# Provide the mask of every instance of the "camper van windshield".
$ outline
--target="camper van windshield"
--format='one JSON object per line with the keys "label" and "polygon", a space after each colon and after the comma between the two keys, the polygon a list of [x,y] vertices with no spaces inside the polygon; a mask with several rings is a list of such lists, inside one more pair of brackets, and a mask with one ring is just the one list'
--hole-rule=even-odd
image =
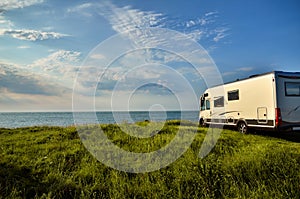
{"label": "camper van windshield", "polygon": [[285,82],[285,92],[286,96],[300,96],[300,82]]}
{"label": "camper van windshield", "polygon": [[205,98],[202,98],[201,96],[200,103],[201,110],[205,110],[205,104],[204,101],[205,103]]}

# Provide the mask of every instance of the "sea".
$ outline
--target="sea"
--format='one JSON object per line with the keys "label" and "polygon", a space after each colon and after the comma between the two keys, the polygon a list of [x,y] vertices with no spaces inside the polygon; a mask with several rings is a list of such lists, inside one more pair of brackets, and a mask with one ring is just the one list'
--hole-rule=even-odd
{"label": "sea", "polygon": [[41,126],[63,126],[61,127],[71,126],[79,124],[107,124],[127,122],[130,123],[147,120],[152,121],[182,120],[186,120],[194,122],[197,122],[199,113],[198,111],[154,111],[150,112],[146,111],[132,111],[128,112],[124,111],[117,112],[4,112],[0,113],[0,128],[16,128],[20,127]]}

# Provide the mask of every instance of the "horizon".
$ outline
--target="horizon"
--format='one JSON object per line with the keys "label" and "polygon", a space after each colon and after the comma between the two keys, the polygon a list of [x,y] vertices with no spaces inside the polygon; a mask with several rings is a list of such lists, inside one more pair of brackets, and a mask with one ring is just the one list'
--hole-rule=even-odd
{"label": "horizon", "polygon": [[[0,110],[0,113],[88,113],[101,112],[105,113],[105,112],[109,113],[114,112],[120,112],[120,113],[124,112],[128,112],[129,111],[127,110],[95,110],[97,111],[91,110],[87,110],[77,111],[75,112],[71,110],[62,111],[60,110],[56,111],[50,110],[36,110],[38,111],[33,110],[27,111],[29,110],[25,110],[23,111],[5,111],[1,112]],[[179,110],[165,110],[167,111],[161,110],[130,110],[129,112],[199,112],[199,110],[181,110],[177,109]]]}

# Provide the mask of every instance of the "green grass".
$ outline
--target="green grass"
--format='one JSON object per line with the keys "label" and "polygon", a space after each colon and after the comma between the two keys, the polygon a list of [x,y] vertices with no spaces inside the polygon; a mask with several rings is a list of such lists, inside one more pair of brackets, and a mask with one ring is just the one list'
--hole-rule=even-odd
{"label": "green grass", "polygon": [[[119,171],[106,166],[95,159],[85,148],[79,138],[75,127],[35,127],[11,129],[0,129],[0,198],[288,198],[300,198],[300,144],[282,139],[258,135],[244,135],[228,130],[223,131],[219,140],[209,155],[202,159],[197,157],[207,129],[195,127],[186,123],[184,129],[187,133],[197,128],[196,136],[190,148],[176,161],[165,168],[153,172],[136,174]],[[107,136],[117,145],[129,151],[140,152],[154,151],[167,144],[175,137],[180,121],[169,121],[161,131],[151,138],[134,138],[123,133],[117,125],[102,125]],[[137,124],[142,127],[150,124],[141,122]]]}

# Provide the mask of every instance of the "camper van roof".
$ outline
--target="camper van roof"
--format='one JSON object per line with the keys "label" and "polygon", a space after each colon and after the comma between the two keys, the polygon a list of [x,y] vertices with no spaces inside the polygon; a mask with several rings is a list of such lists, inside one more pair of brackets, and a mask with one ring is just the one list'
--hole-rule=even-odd
{"label": "camper van roof", "polygon": [[254,78],[267,75],[271,74],[280,75],[284,75],[291,76],[296,75],[294,76],[300,77],[300,72],[293,72],[277,71],[270,71],[272,72],[268,72],[259,74],[252,75],[246,78],[238,79],[237,79],[233,81],[225,82],[224,84],[220,84],[213,86],[212,86],[209,88],[217,87],[219,86],[228,84],[237,82],[245,80]]}
{"label": "camper van roof", "polygon": [[268,72],[259,74],[252,75],[246,78],[238,79],[237,80],[224,83],[225,84],[227,84],[240,81],[253,78],[263,76],[270,74],[275,74],[275,75],[279,74],[284,75],[289,75],[289,76],[293,75],[300,76],[300,72],[292,72],[276,71],[270,71],[272,72]]}

